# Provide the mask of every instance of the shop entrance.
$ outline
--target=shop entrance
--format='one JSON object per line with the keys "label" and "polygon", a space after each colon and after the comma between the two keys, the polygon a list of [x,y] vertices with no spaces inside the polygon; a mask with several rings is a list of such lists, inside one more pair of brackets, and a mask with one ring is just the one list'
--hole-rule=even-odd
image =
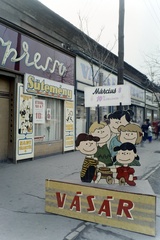
{"label": "shop entrance", "polygon": [[5,161],[8,157],[8,147],[9,123],[9,81],[8,81],[0,76],[0,128],[1,126],[0,135],[0,161]]}

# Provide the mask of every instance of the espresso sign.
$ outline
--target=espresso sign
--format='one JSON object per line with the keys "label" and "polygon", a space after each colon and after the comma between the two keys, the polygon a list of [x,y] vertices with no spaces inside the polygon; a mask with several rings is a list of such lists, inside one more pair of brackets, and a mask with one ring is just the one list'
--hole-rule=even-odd
{"label": "espresso sign", "polygon": [[66,83],[72,85],[74,84],[74,58],[54,48],[40,42],[35,39],[31,38],[12,29],[0,24],[0,66],[5,68],[22,72],[26,72],[31,74],[40,76],[60,82]]}

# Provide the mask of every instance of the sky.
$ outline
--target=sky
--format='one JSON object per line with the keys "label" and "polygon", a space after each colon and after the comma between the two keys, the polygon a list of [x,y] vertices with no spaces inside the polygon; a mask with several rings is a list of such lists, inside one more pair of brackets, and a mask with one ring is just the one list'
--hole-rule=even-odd
{"label": "sky", "polygon": [[[147,65],[145,61],[151,56],[159,51],[160,51],[160,0],[125,0],[124,31],[124,61],[126,62],[141,72],[147,75]],[[62,17],[74,25],[78,28],[82,30],[79,18],[79,15],[82,20],[82,24],[84,32],[88,29],[90,38],[91,36],[95,41],[101,32],[99,43],[118,56],[118,35],[119,13],[119,0],[39,0],[41,2]]]}

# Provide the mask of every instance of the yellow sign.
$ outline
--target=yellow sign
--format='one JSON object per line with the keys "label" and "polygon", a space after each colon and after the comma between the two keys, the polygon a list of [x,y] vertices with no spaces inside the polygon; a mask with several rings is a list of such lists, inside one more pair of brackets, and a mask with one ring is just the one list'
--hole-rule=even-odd
{"label": "yellow sign", "polygon": [[26,73],[24,79],[24,92],[29,94],[38,95],[56,98],[66,100],[71,100],[72,102],[74,95],[74,87],[70,85],[61,83],[62,82],[57,82],[49,79],[45,79],[41,77],[29,74]]}
{"label": "yellow sign", "polygon": [[20,139],[19,142],[19,149],[18,147],[19,151],[19,154],[23,154],[32,153],[33,147],[33,140],[31,139],[27,139],[23,140],[25,139]]}
{"label": "yellow sign", "polygon": [[45,189],[45,211],[48,212],[70,217],[88,221],[115,227],[145,234],[155,236],[155,230],[156,222],[155,224],[156,214],[156,197],[152,195],[148,195],[111,190],[101,187],[83,185],[65,182],[56,181],[52,180],[46,180]]}

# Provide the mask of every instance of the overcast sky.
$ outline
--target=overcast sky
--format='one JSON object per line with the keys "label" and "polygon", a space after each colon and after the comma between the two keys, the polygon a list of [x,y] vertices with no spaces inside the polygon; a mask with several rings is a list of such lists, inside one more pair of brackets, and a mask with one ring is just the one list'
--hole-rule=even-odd
{"label": "overcast sky", "polygon": [[[127,63],[131,65],[141,72],[146,74],[145,65],[144,60],[145,62],[146,55],[150,55],[160,50],[160,0],[125,0],[125,10],[124,33],[124,59]],[[117,55],[118,55],[118,33],[119,11],[119,0],[39,0],[44,4],[65,19],[76,26],[76,27],[80,28],[79,15],[83,19],[87,19],[87,23],[89,32],[89,36],[96,40],[102,28],[104,28],[100,39],[99,43],[107,48]],[[114,47],[115,39],[117,39],[116,45]],[[84,23],[83,25],[84,29],[85,27]]]}

